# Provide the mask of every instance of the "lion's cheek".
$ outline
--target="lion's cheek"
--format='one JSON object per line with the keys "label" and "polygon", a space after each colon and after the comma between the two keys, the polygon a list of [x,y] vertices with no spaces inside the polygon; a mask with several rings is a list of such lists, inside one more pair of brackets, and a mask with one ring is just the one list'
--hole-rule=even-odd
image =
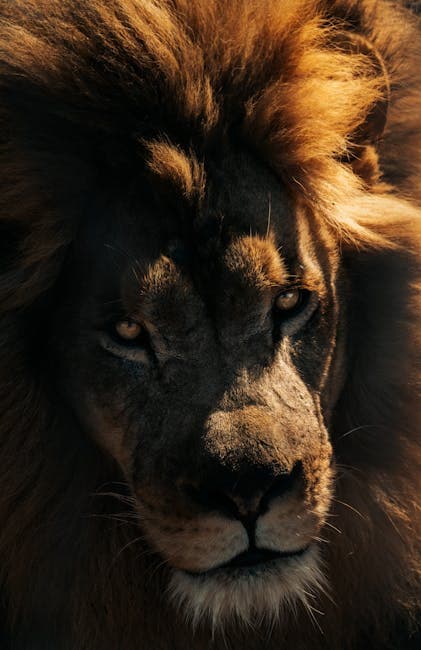
{"label": "lion's cheek", "polygon": [[313,542],[320,525],[320,518],[299,499],[294,497],[285,502],[281,499],[276,500],[269,511],[258,519],[256,526],[256,545],[271,550],[285,552],[292,552],[300,548],[304,548]]}
{"label": "lion's cheek", "polygon": [[117,461],[127,479],[129,479],[131,470],[132,460],[132,449],[134,446],[127,438],[127,433],[123,425],[118,423],[116,419],[110,411],[110,408],[103,404],[98,405],[96,401],[92,396],[88,396],[85,402],[79,409],[81,422],[85,430],[92,440],[108,455]]}

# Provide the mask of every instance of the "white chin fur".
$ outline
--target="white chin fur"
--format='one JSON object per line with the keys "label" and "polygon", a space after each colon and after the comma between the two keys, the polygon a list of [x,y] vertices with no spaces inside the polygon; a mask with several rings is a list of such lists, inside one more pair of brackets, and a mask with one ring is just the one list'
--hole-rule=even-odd
{"label": "white chin fur", "polygon": [[169,590],[172,601],[194,627],[203,622],[210,623],[214,631],[223,629],[226,624],[234,622],[253,627],[263,621],[272,626],[282,619],[282,615],[285,610],[295,610],[298,602],[302,603],[313,618],[313,599],[317,591],[324,591],[326,586],[325,578],[321,570],[318,549],[312,546],[303,556],[279,560],[252,570],[240,569],[228,572],[222,569],[203,575],[193,575],[177,570],[173,572]]}

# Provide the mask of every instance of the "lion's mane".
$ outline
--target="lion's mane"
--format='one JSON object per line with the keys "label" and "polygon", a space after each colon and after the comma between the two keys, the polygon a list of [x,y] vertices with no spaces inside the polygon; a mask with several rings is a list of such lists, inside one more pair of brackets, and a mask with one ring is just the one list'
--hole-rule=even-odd
{"label": "lion's mane", "polygon": [[[334,414],[332,437],[338,468],[334,506],[325,533],[324,566],[332,590],[315,603],[315,624],[300,610],[265,639],[262,631],[227,630],[225,642],[235,648],[358,648],[409,647],[416,634],[420,529],[417,509],[420,469],[419,371],[421,182],[421,47],[416,17],[397,2],[362,0],[263,2],[208,0],[14,0],[0,5],[0,459],[0,574],[4,648],[116,648],[210,648],[206,626],[193,632],[167,605],[164,580],[151,559],[126,545],[137,533],[115,515],[121,508],[107,492],[118,492],[116,468],[84,437],[56,393],[45,339],[60,271],[83,215],[86,195],[107,183],[117,184],[149,155],[150,143],[159,133],[211,157],[213,149],[241,122],[243,143],[265,159],[307,208],[323,212],[338,234],[351,285],[343,288],[354,351],[346,384]],[[380,142],[369,142],[363,127],[376,105],[389,101],[387,128]],[[344,33],[352,44],[355,34],[367,40],[384,62],[382,72],[365,53],[344,44]]]}

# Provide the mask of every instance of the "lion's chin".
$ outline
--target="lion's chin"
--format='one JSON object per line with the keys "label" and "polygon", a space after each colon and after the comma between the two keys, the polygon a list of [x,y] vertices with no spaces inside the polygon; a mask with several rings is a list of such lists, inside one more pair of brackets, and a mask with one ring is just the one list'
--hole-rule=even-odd
{"label": "lion's chin", "polygon": [[320,567],[320,559],[317,547],[313,546],[300,555],[279,559],[254,567],[222,568],[199,574],[192,574],[178,570],[173,571],[169,588],[172,601],[183,613],[188,621],[195,627],[202,623],[209,623],[214,631],[231,624],[254,625],[265,622],[272,625],[282,620],[283,614],[288,610],[295,611],[300,601],[312,615],[312,599],[316,596],[318,591],[325,591],[326,581]]}

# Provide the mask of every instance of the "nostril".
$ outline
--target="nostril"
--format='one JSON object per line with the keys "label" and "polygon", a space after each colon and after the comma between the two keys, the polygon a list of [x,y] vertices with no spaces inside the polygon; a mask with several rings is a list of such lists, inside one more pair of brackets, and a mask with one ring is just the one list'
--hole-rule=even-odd
{"label": "nostril", "polygon": [[247,476],[233,476],[229,491],[226,483],[222,482],[222,487],[217,488],[218,482],[215,476],[211,476],[206,484],[184,481],[179,484],[179,490],[192,503],[208,512],[213,511],[219,512],[230,518],[234,518],[242,521],[247,530],[252,529],[258,516],[267,511],[271,501],[277,497],[281,497],[303,485],[303,472],[302,465],[298,461],[291,471],[275,475],[268,481],[268,474],[265,482],[259,483],[253,475]]}
{"label": "nostril", "polygon": [[271,501],[276,498],[285,496],[289,492],[296,490],[303,485],[303,470],[301,462],[297,462],[291,471],[283,473],[277,477],[261,499],[260,506],[260,514],[263,514],[268,508]]}
{"label": "nostril", "polygon": [[238,518],[239,514],[237,505],[232,499],[223,492],[219,490],[210,489],[203,486],[198,486],[188,483],[183,483],[181,489],[183,492],[192,502],[208,511],[216,510],[230,517]]}

